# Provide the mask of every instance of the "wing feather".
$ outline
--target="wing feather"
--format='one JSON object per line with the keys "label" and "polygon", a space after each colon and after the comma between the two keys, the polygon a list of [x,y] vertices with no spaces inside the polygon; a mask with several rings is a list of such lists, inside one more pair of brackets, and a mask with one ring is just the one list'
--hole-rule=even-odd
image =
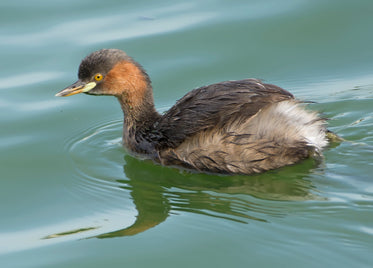
{"label": "wing feather", "polygon": [[217,125],[222,126],[239,118],[246,120],[257,113],[261,109],[268,104],[294,98],[292,94],[285,90],[277,86],[270,84],[266,84],[257,79],[247,79],[236,81],[227,81],[198,88],[191,91],[182,98],[156,122],[155,126],[159,139],[157,149],[168,148],[174,148],[181,144],[185,139],[201,131],[207,130],[216,127]]}

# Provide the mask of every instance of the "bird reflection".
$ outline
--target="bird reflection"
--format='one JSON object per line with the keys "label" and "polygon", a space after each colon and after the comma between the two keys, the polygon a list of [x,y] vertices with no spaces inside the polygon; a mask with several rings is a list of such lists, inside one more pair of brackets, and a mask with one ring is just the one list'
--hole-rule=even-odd
{"label": "bird reflection", "polygon": [[118,180],[120,187],[129,190],[138,214],[134,224],[123,229],[95,236],[99,238],[105,238],[136,235],[156,226],[166,220],[170,214],[175,214],[182,212],[202,214],[238,222],[247,223],[252,220],[267,222],[270,216],[282,218],[285,214],[276,206],[276,202],[267,202],[265,207],[259,199],[265,200],[292,201],[314,199],[318,197],[311,193],[312,183],[307,178],[310,169],[315,168],[315,162],[310,159],[300,164],[259,175],[251,176],[227,176],[199,174],[168,167],[159,166],[148,160],[142,160],[126,155],[124,169],[126,179]]}

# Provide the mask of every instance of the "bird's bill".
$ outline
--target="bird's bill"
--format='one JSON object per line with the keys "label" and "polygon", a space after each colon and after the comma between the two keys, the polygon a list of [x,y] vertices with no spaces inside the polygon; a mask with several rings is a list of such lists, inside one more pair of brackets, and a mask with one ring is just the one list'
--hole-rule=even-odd
{"label": "bird's bill", "polygon": [[61,97],[65,97],[81,93],[87,92],[94,88],[97,85],[95,84],[97,83],[93,82],[86,83],[79,80],[78,81],[62,90],[55,95],[56,96]]}

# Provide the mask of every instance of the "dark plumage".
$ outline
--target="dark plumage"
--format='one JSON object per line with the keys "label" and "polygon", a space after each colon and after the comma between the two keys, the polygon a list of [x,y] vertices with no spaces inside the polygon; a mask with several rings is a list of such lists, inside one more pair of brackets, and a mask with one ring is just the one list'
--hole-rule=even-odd
{"label": "dark plumage", "polygon": [[123,143],[132,152],[144,155],[160,163],[167,165],[175,165],[207,172],[246,174],[257,173],[295,163],[312,155],[319,154],[327,144],[325,122],[313,112],[306,111],[301,103],[295,99],[291,93],[277,86],[264,83],[256,79],[248,79],[237,81],[227,81],[195,89],[188,93],[163,115],[157,113],[154,106],[152,89],[149,77],[140,65],[122,51],[115,49],[104,49],[88,55],[80,65],[77,82],[58,93],[57,96],[68,96],[82,92],[93,95],[113,95],[119,100],[124,114]]}

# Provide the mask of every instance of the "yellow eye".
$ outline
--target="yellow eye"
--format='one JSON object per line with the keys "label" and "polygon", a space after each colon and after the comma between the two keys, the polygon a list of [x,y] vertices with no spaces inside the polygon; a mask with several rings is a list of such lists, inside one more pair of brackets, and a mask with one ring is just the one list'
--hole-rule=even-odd
{"label": "yellow eye", "polygon": [[94,78],[96,81],[99,81],[103,79],[103,75],[99,73],[95,75]]}

